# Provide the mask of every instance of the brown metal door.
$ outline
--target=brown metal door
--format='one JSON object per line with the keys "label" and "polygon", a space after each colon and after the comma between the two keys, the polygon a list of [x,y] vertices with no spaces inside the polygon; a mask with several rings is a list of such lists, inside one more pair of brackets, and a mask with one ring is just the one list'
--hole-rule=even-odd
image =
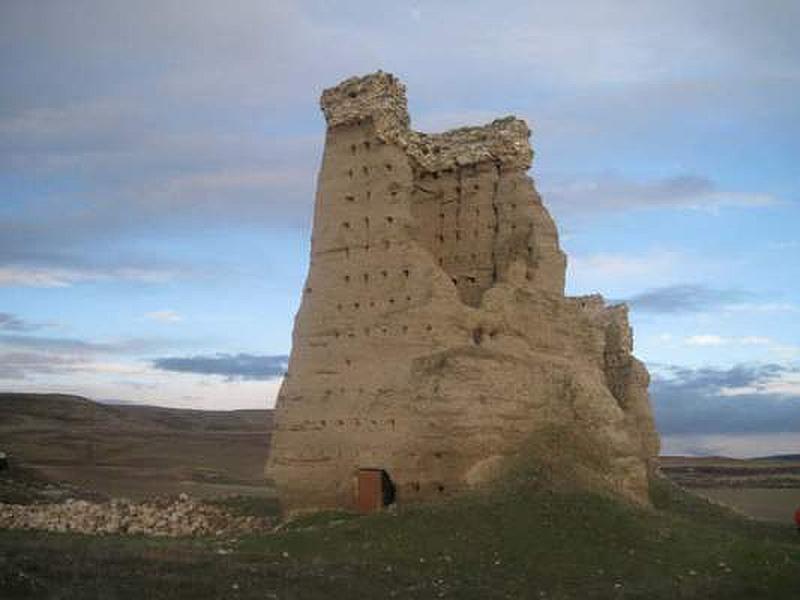
{"label": "brown metal door", "polygon": [[368,513],[380,510],[383,506],[383,495],[382,472],[380,469],[362,469],[358,471],[357,488],[357,508],[360,513]]}

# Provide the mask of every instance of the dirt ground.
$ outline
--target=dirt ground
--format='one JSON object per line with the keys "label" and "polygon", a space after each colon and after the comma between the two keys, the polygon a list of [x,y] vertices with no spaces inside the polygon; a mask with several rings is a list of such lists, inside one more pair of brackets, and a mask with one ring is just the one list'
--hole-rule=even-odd
{"label": "dirt ground", "polygon": [[673,481],[705,497],[726,505],[744,514],[754,518],[791,524],[794,512],[800,505],[800,456],[786,456],[745,460],[717,457],[664,457],[660,459],[661,470]]}
{"label": "dirt ground", "polygon": [[800,488],[789,489],[765,488],[702,488],[694,491],[703,496],[731,507],[744,514],[760,519],[786,523],[791,523],[795,509],[800,508]]}
{"label": "dirt ground", "polygon": [[269,445],[271,410],[216,412],[133,406],[107,406],[73,396],[0,394],[0,450],[8,453],[17,464],[23,464],[46,480],[64,482],[108,496],[141,499],[156,495],[172,495],[184,492],[200,498],[228,495],[270,496],[273,492],[262,475]]}

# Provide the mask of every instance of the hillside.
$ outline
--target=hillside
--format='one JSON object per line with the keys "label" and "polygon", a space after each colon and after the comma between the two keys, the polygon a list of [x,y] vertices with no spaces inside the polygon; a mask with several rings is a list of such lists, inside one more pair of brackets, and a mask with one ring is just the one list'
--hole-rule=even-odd
{"label": "hillside", "polygon": [[436,505],[401,508],[396,512],[363,517],[341,514],[322,514],[291,522],[279,532],[232,538],[169,539],[0,531],[0,590],[5,598],[255,598],[309,599],[354,598],[439,598],[656,599],[794,599],[800,586],[800,539],[793,529],[746,520],[688,494],[663,479],[653,483],[655,510],[637,509],[620,502],[585,493],[548,491],[531,480],[496,488],[490,494],[466,496]]}
{"label": "hillside", "polygon": [[53,394],[20,394],[0,393],[0,449],[10,454],[14,460],[50,480],[63,481],[111,496],[126,496],[134,498],[185,491],[201,496],[230,493],[248,493],[264,486],[263,468],[268,449],[272,412],[267,410],[203,411],[129,405],[103,405],[82,397]]}

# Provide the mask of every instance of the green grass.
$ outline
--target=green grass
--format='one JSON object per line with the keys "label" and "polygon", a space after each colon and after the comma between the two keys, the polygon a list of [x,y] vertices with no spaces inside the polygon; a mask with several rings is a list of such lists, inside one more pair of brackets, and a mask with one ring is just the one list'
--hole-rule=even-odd
{"label": "green grass", "polygon": [[661,479],[653,483],[654,510],[638,509],[601,496],[575,492],[549,492],[530,484],[520,484],[491,495],[472,495],[439,505],[408,507],[398,512],[362,517],[328,513],[295,520],[278,534],[229,540],[156,540],[0,531],[0,598],[278,598],[285,599],[346,598],[610,598],[795,599],[800,589],[800,537],[789,524],[784,527],[746,520],[688,494]]}
{"label": "green grass", "polygon": [[239,516],[252,516],[273,518],[277,519],[280,514],[280,506],[277,497],[266,497],[237,495],[233,495],[214,499],[206,500],[207,503],[217,506],[227,511],[228,513]]}

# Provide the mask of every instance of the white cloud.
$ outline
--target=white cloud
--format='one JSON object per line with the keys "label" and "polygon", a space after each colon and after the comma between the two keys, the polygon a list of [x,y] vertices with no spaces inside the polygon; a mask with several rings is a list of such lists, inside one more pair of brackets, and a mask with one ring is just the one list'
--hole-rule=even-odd
{"label": "white cloud", "polygon": [[734,338],[736,343],[743,345],[769,345],[773,342],[769,338],[761,336],[743,336],[745,337]]}
{"label": "white cloud", "polygon": [[91,356],[79,353],[63,353],[43,351],[32,352],[27,351],[0,352],[0,380],[13,381],[38,381],[41,375],[53,380],[75,376],[85,379],[87,375],[94,377],[110,374],[115,375],[138,376],[147,374],[147,369],[139,363],[102,360],[98,360]]}
{"label": "white cloud", "polygon": [[769,302],[765,303],[740,303],[728,304],[722,307],[722,310],[729,312],[800,312],[800,308],[796,304],[777,302]]}
{"label": "white cloud", "polygon": [[117,267],[109,269],[77,269],[65,268],[0,266],[0,287],[28,287],[49,288],[68,287],[79,283],[101,281],[121,280],[144,283],[161,283],[174,279],[178,274],[171,270],[130,267]]}
{"label": "white cloud", "polygon": [[164,373],[147,367],[116,365],[105,366],[99,365],[93,377],[87,380],[86,372],[64,373],[60,376],[52,374],[15,381],[4,389],[17,392],[45,392],[77,394],[101,401],[108,400],[123,401],[127,404],[143,404],[176,408],[188,408],[206,410],[262,409],[273,408],[281,385],[282,379],[263,381],[230,381],[216,380],[207,376],[184,373]]}
{"label": "white cloud", "polygon": [[80,279],[79,273],[71,270],[15,267],[0,267],[0,286],[37,287],[66,287],[75,281]]}
{"label": "white cloud", "polygon": [[126,355],[130,356],[148,354],[155,351],[164,352],[185,347],[188,342],[184,340],[161,338],[143,338],[123,337],[114,339],[96,340],[74,338],[37,336],[15,333],[4,334],[0,335],[0,349],[7,349],[12,352],[26,352],[31,351],[40,353],[43,358],[55,356],[64,356],[71,359],[76,356],[89,357],[103,355]]}
{"label": "white cloud", "polygon": [[629,289],[633,281],[637,287],[646,286],[651,287],[670,283],[679,275],[684,276],[688,268],[699,268],[703,266],[700,260],[691,260],[683,254],[673,251],[658,250],[647,253],[629,254],[601,253],[587,256],[573,255],[568,258],[568,280],[570,292],[582,293],[601,290],[605,295],[623,288]]}
{"label": "white cloud", "polygon": [[145,117],[132,101],[118,98],[101,98],[97,97],[80,103],[73,103],[58,107],[30,107],[0,120],[0,140],[12,140],[18,145],[17,150],[24,152],[35,148],[40,144],[47,144],[62,148],[67,144],[84,153],[94,151],[122,149],[122,144],[133,136],[137,138],[136,126],[141,124]]}
{"label": "white cloud", "polygon": [[173,407],[226,410],[248,408],[268,408],[274,405],[282,378],[264,380],[228,378],[193,372],[166,371],[153,367],[152,360],[139,357],[176,350],[185,344],[171,340],[139,340],[131,339],[108,342],[88,341],[12,334],[0,336],[0,382],[6,391],[16,391],[73,393],[96,399],[110,399]]}
{"label": "white cloud", "polygon": [[554,210],[571,216],[575,213],[582,215],[619,210],[658,208],[668,207],[695,210],[703,210],[715,212],[724,207],[747,207],[751,208],[769,206],[780,202],[777,198],[768,193],[720,190],[714,182],[704,177],[687,174],[647,181],[633,181],[614,174],[608,173],[589,178],[571,180],[542,187],[542,193]]}
{"label": "white cloud", "polygon": [[697,335],[690,336],[685,339],[685,344],[693,346],[721,346],[728,343],[726,339],[719,335],[705,334]]}
{"label": "white cloud", "polygon": [[144,315],[146,319],[167,323],[172,323],[182,321],[183,319],[182,315],[172,310],[159,310],[149,312]]}
{"label": "white cloud", "polygon": [[[79,205],[33,206],[31,222],[18,214],[0,233],[0,248],[10,256],[27,248],[57,256],[52,265],[66,265],[64,247],[94,241],[96,249],[110,250],[127,235],[148,235],[170,223],[185,235],[189,218],[213,225],[235,218],[235,223],[306,223],[313,196],[313,177],[298,183],[317,166],[322,123],[315,106],[319,89],[346,76],[383,67],[397,72],[409,85],[412,105],[442,107],[442,96],[463,111],[457,114],[426,113],[434,129],[494,117],[514,102],[535,117],[563,124],[558,140],[571,156],[596,143],[604,145],[595,169],[615,162],[633,140],[656,140],[650,148],[675,144],[668,136],[680,122],[681,148],[690,152],[698,135],[714,140],[699,123],[730,123],[727,132],[743,152],[743,170],[764,147],[739,138],[743,103],[752,117],[781,116],[788,86],[798,75],[795,7],[772,11],[747,3],[558,3],[475,5],[462,12],[434,3],[412,7],[386,4],[377,20],[372,4],[284,3],[241,0],[231,7],[207,0],[193,1],[191,10],[176,0],[152,3],[127,2],[49,3],[43,8],[27,2],[8,3],[0,20],[0,34],[18,61],[3,81],[5,121],[0,125],[0,162],[22,177],[46,169],[88,188]],[[687,176],[641,181],[602,175],[558,183],[552,190],[575,212],[648,206],[677,207],[763,206],[777,200],[768,194],[725,188],[704,178]],[[571,259],[571,274],[584,289],[609,291],[615,285],[669,282],[698,266],[683,255],[657,252],[635,257],[609,254]],[[0,270],[0,286],[64,287],[90,281],[171,279],[174,272],[4,266]],[[292,152],[290,133],[314,128],[314,142]],[[778,90],[781,102],[768,101]],[[716,103],[720,112],[703,112]],[[81,72],[80,86],[71,74]],[[750,106],[753,97],[767,99]]]}
{"label": "white cloud", "polygon": [[800,357],[800,346],[785,343],[766,336],[751,335],[747,336],[725,336],[717,334],[698,334],[684,337],[681,342],[686,346],[704,348],[725,348],[731,351],[752,353],[757,351],[765,360],[790,361]]}
{"label": "white cloud", "polygon": [[647,256],[635,256],[619,254],[599,254],[587,257],[577,256],[570,261],[576,273],[591,273],[600,277],[618,278],[623,277],[636,277],[651,273],[654,269],[674,271],[681,259],[681,255],[676,252],[660,252]]}
{"label": "white cloud", "polygon": [[[159,213],[164,212],[162,219],[178,219],[182,216],[205,218],[209,220],[259,220],[263,222],[275,219],[287,223],[304,220],[311,208],[313,195],[309,187],[315,178],[312,163],[301,165],[278,164],[274,161],[268,164],[250,165],[236,167],[214,166],[194,172],[171,175],[163,174],[151,182],[127,190],[132,203],[138,204],[139,208]],[[171,214],[166,214],[165,208],[170,208]]]}
{"label": "white cloud", "polygon": [[778,454],[796,454],[800,444],[800,432],[776,432],[768,433],[697,434],[670,434],[661,436],[662,450],[661,455],[718,456],[726,456],[734,458],[748,458],[766,456]]}
{"label": "white cloud", "polygon": [[792,360],[800,357],[800,346],[791,345],[789,344],[776,343],[772,345],[772,351],[780,360]]}
{"label": "white cloud", "polygon": [[782,345],[768,337],[762,336],[723,336],[715,334],[700,334],[684,337],[684,344],[691,346],[765,346],[782,347]]}
{"label": "white cloud", "polygon": [[800,396],[800,377],[788,377],[778,378],[765,381],[753,386],[731,387],[721,388],[719,392],[721,396],[731,397],[742,396],[747,396],[755,394],[761,394],[787,396]]}
{"label": "white cloud", "polygon": [[215,171],[198,173],[171,178],[166,183],[166,192],[171,193],[194,193],[206,191],[225,191],[233,189],[249,188],[264,189],[268,186],[275,185],[291,185],[306,181],[314,176],[311,172],[304,169],[294,168],[283,168],[279,169],[263,167],[222,169]]}
{"label": "white cloud", "polygon": [[771,339],[760,336],[726,337],[714,334],[701,334],[686,337],[684,342],[688,345],[697,346],[712,346],[735,345],[767,345],[771,343]]}
{"label": "white cloud", "polygon": [[97,375],[104,374],[135,376],[143,376],[148,374],[148,369],[144,366],[138,363],[110,362],[98,361],[85,364],[80,370],[93,373]]}

